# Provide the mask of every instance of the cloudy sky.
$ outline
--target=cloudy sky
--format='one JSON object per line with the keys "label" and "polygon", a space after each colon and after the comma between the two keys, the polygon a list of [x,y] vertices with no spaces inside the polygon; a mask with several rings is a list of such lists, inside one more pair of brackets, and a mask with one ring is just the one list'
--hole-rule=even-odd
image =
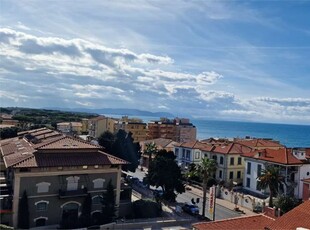
{"label": "cloudy sky", "polygon": [[9,1],[1,0],[0,41],[0,106],[83,108],[136,108],[155,112],[160,111],[169,112],[177,116],[189,116],[199,118],[285,123],[310,124],[310,0],[256,1],[213,1],[209,0],[175,1],[159,0],[149,1],[129,0],[119,1],[87,0]]}

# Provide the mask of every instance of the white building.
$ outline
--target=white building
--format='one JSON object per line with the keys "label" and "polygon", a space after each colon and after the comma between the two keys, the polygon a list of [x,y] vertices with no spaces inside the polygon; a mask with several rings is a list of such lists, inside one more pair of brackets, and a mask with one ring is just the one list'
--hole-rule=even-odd
{"label": "white building", "polygon": [[287,186],[282,186],[284,187],[279,189],[286,194],[293,195],[298,198],[303,198],[303,180],[310,178],[310,157],[309,150],[307,154],[306,149],[300,148],[281,148],[277,149],[268,149],[258,150],[254,152],[250,153],[244,155],[245,159],[245,165],[244,188],[250,191],[260,194],[266,194],[269,192],[268,189],[262,190],[257,186],[258,182],[258,178],[266,167],[270,165],[272,166],[279,167],[281,175],[285,177],[285,182]]}

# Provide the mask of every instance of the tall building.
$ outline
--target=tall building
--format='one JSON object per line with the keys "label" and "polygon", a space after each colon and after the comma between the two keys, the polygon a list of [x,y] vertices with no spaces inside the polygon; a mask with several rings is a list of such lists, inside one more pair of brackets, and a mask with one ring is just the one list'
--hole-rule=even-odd
{"label": "tall building", "polygon": [[170,139],[177,142],[186,142],[195,141],[196,139],[197,134],[197,130],[195,126],[191,123],[190,123],[189,119],[181,118],[176,118],[172,120],[166,118],[162,118],[158,121],[152,121],[148,123],[148,134],[147,139],[152,139],[161,138]]}
{"label": "tall building", "polygon": [[115,119],[103,116],[97,116],[99,117],[92,118],[88,120],[88,135],[92,138],[97,138],[103,133],[106,131],[111,131],[109,132],[114,133],[115,131],[114,126],[116,121]]}
{"label": "tall building", "polygon": [[125,116],[116,122],[115,123],[115,131],[118,131],[120,128],[128,133],[131,132],[134,140],[134,142],[138,142],[146,140],[147,136],[147,124],[142,121],[141,119],[133,118],[128,118],[128,116]]}

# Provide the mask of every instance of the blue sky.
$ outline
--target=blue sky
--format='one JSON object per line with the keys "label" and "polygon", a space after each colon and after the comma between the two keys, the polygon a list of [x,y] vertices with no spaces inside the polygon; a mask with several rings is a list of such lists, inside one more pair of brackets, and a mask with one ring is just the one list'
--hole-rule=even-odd
{"label": "blue sky", "polygon": [[278,1],[209,1],[205,0],[181,1],[137,1],[64,1],[60,0],[38,1],[9,1],[1,0],[0,41],[0,106],[84,108],[137,108],[143,110],[169,112],[178,116],[188,116],[200,118],[285,123],[310,124],[310,0]]}

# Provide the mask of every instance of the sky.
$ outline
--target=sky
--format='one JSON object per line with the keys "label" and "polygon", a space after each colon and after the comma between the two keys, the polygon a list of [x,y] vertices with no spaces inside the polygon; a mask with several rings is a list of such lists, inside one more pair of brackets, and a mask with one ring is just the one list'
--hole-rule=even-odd
{"label": "sky", "polygon": [[129,1],[80,0],[12,1],[0,0],[0,106],[5,107],[11,106],[39,108],[49,107],[70,108],[128,108],[159,112],[168,112],[178,116],[198,118],[295,124],[310,124],[310,0],[246,0],[223,0],[215,1],[207,0],[175,1],[159,0]]}

